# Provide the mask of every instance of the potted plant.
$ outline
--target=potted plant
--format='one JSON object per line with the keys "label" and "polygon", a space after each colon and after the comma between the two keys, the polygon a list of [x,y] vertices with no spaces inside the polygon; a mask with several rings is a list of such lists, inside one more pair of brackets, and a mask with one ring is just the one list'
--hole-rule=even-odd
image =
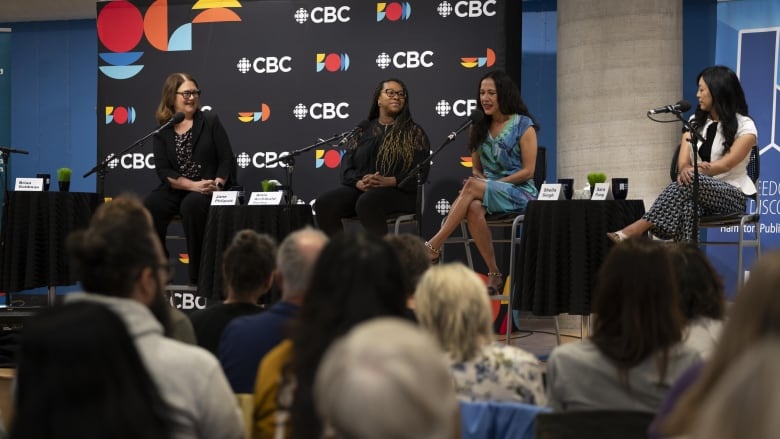
{"label": "potted plant", "polygon": [[60,192],[68,192],[69,190],[70,183],[72,172],[71,168],[59,168],[57,171],[57,175],[59,187]]}
{"label": "potted plant", "polygon": [[590,187],[591,195],[592,195],[595,188],[596,183],[602,183],[606,182],[606,175],[603,173],[588,173],[587,175],[587,179],[589,183]]}

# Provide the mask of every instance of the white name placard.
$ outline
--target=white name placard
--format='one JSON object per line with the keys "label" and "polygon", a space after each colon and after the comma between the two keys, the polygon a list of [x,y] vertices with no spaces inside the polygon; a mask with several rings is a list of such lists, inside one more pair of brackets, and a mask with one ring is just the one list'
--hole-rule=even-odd
{"label": "white name placard", "polygon": [[562,191],[562,185],[557,183],[545,183],[541,186],[538,197],[538,200],[559,200],[564,198]]}
{"label": "white name placard", "polygon": [[612,195],[609,183],[596,183],[591,200],[605,200],[612,199]]}
{"label": "white name placard", "polygon": [[284,191],[275,191],[271,192],[252,192],[249,200],[248,205],[280,205],[282,200],[283,195]]}
{"label": "white name placard", "polygon": [[43,178],[16,178],[15,183],[15,191],[43,191],[43,185],[44,183]]}
{"label": "white name placard", "polygon": [[231,206],[238,205],[238,191],[217,191],[212,193],[211,206]]}

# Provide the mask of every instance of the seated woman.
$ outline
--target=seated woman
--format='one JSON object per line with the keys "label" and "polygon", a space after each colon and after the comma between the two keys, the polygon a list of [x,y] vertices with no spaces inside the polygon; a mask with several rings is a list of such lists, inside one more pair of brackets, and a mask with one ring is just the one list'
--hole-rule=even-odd
{"label": "seated woman", "polygon": [[156,114],[157,121],[162,125],[176,113],[184,113],[183,121],[159,131],[153,138],[153,147],[156,172],[161,184],[145,198],[144,203],[152,216],[156,232],[164,248],[168,227],[174,215],[181,214],[189,258],[189,283],[197,285],[200,266],[202,244],[205,233],[212,193],[225,188],[233,167],[233,153],[227,133],[215,111],[201,111],[199,98],[201,91],[197,81],[188,73],[173,73],[165,80]]}
{"label": "seated woman", "polygon": [[593,336],[589,339],[562,345],[553,349],[547,365],[547,377],[549,404],[554,410],[563,411],[613,409],[655,412],[672,384],[683,371],[700,360],[698,352],[680,343],[682,339],[683,318],[680,314],[675,283],[669,254],[664,245],[647,239],[635,239],[614,246],[600,268],[594,293],[593,311],[596,315]]}
{"label": "seated woman", "polygon": [[722,279],[699,247],[688,243],[679,243],[669,248],[677,282],[680,301],[681,311],[685,320],[683,343],[698,351],[703,358],[708,357],[714,348],[719,338],[723,323],[725,303],[725,297]]}
{"label": "seated woman", "polygon": [[[397,79],[387,79],[379,83],[374,91],[367,121],[360,124],[362,129],[357,140],[350,140],[345,154],[342,159],[342,185],[317,197],[315,207],[318,226],[330,237],[343,229],[341,219],[357,216],[366,231],[382,236],[387,233],[387,216],[394,213],[410,213],[416,211],[416,178],[411,178],[403,186],[399,186],[411,170],[430,155],[430,144],[425,131],[413,121],[410,110],[409,92],[405,84]],[[424,167],[423,180],[427,175],[428,168]]]}
{"label": "seated woman", "polygon": [[19,354],[14,415],[10,431],[10,438],[54,438],[59,437],[100,438],[171,438],[173,431],[172,413],[146,368],[121,318],[103,305],[87,302],[78,302],[57,307],[45,309],[25,323]]}
{"label": "seated woman", "polygon": [[453,203],[442,227],[426,244],[433,262],[438,261],[441,247],[445,241],[459,226],[463,219],[468,219],[468,229],[488,269],[488,286],[500,292],[503,278],[496,261],[491,234],[485,219],[485,213],[523,212],[529,200],[535,199],[538,193],[533,180],[537,151],[537,132],[540,128],[522,100],[516,85],[504,71],[494,71],[487,74],[480,80],[478,94],[478,109],[484,112],[485,117],[473,126],[470,132],[468,143],[472,159],[472,176],[466,180],[458,196]]}
{"label": "seated woman", "polygon": [[[713,66],[704,69],[697,77],[699,103],[690,123],[704,140],[697,150],[699,177],[698,215],[705,215],[721,213],[744,212],[746,205],[746,196],[756,194],[756,188],[746,170],[751,148],[757,143],[757,132],[755,124],[748,114],[748,109],[743,90],[736,75],[730,68],[723,66]],[[692,199],[693,161],[690,132],[683,132],[678,160],[678,180],[666,187],[643,217],[619,231],[608,233],[608,237],[615,242],[650,232],[659,238],[680,241],[689,241],[693,239],[693,206]]]}
{"label": "seated woman", "polygon": [[468,401],[509,401],[543,406],[546,402],[542,377],[543,369],[536,357],[522,349],[494,342],[492,327],[493,321],[489,299],[484,290],[484,283],[472,270],[460,263],[432,266],[422,277],[415,293],[415,311],[420,325],[433,333],[447,353],[458,399]]}

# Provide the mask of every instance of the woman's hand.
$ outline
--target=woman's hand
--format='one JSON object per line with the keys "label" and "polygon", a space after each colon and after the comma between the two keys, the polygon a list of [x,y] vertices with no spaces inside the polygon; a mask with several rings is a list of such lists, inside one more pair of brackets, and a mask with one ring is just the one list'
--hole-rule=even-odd
{"label": "woman's hand", "polygon": [[209,195],[213,193],[217,188],[214,180],[200,180],[198,181],[194,181],[191,189],[190,190],[194,192],[197,192],[204,195]]}
{"label": "woman's hand", "polygon": [[367,189],[383,187],[395,187],[397,183],[395,177],[391,176],[389,177],[383,176],[378,173],[365,175],[361,180]]}

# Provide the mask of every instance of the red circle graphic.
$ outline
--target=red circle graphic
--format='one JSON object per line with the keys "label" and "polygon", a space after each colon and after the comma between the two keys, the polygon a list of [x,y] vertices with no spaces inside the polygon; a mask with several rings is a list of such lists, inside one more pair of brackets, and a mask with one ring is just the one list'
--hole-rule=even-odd
{"label": "red circle graphic", "polygon": [[403,9],[401,3],[395,2],[387,4],[385,11],[386,17],[391,21],[396,21],[400,19],[402,15]]}
{"label": "red circle graphic", "polygon": [[341,154],[335,150],[330,150],[325,153],[324,160],[325,165],[329,168],[333,169],[339,167],[341,158]]}
{"label": "red circle graphic", "polygon": [[339,70],[341,65],[341,60],[339,54],[335,53],[331,53],[326,56],[325,61],[325,65],[326,69],[330,72],[335,72]]}
{"label": "red circle graphic", "polygon": [[114,122],[121,125],[127,123],[128,119],[128,111],[126,107],[115,107],[113,112],[113,116]]}
{"label": "red circle graphic", "polygon": [[140,11],[132,4],[126,1],[111,1],[100,12],[97,18],[97,29],[100,42],[108,49],[114,52],[126,52],[130,51],[137,46],[141,39],[143,34],[143,19]]}

